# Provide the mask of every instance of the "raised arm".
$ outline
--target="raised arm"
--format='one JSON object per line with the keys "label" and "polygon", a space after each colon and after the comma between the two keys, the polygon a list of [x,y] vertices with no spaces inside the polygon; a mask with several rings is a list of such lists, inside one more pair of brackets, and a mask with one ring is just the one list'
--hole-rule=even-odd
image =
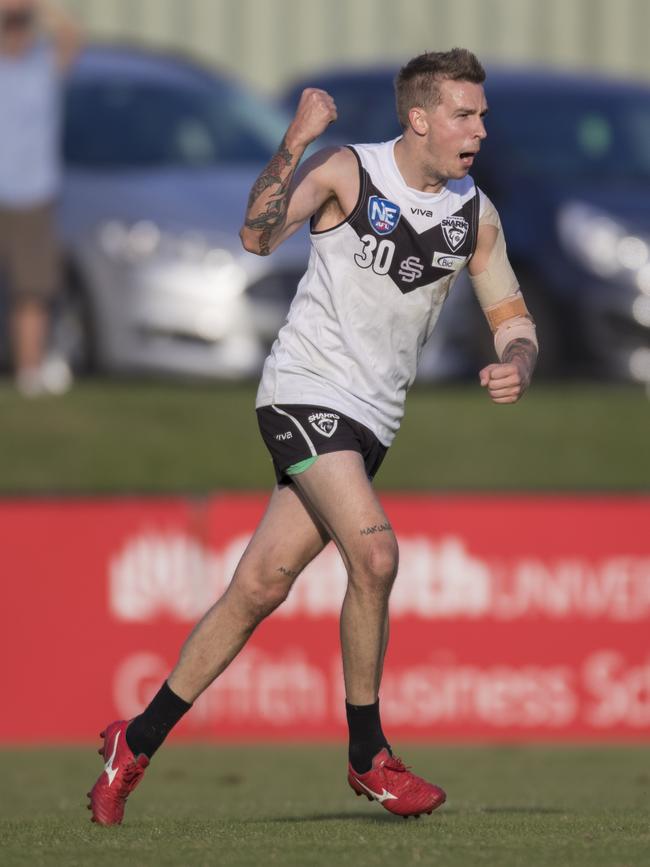
{"label": "raised arm", "polygon": [[308,88],[303,91],[294,117],[276,153],[256,181],[250,192],[244,225],[240,231],[240,237],[245,248],[251,252],[266,256],[318,210],[333,193],[332,172],[332,159],[336,160],[338,148],[326,148],[312,156],[297,172],[298,164],[306,149],[336,118],[336,108],[332,97],[323,90]]}
{"label": "raised arm", "polygon": [[537,358],[538,348],[534,323],[527,309],[515,275],[507,258],[505,242],[497,212],[488,199],[479,226],[477,247],[469,265],[470,278],[475,292],[493,333],[499,363],[487,365],[479,374],[480,384],[487,389],[493,401],[497,403],[515,403],[529,386]]}

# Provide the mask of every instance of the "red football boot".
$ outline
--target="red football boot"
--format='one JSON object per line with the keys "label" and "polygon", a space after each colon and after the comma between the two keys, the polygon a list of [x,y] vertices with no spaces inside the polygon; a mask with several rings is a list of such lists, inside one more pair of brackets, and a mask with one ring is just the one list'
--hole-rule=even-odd
{"label": "red football boot", "polygon": [[150,760],[142,753],[136,758],[127,744],[125,734],[130,721],[117,721],[110,724],[100,735],[104,740],[104,746],[97,751],[105,759],[105,767],[89,794],[90,802],[88,809],[92,810],[92,821],[106,826],[120,824],[123,818],[126,799],[139,783]]}
{"label": "red football boot", "polygon": [[446,801],[446,794],[442,789],[411,773],[399,758],[391,755],[385,747],[374,757],[371,770],[360,775],[349,765],[348,782],[358,796],[365,794],[369,800],[376,800],[391,813],[405,817],[412,816],[417,817],[423,813],[429,814]]}

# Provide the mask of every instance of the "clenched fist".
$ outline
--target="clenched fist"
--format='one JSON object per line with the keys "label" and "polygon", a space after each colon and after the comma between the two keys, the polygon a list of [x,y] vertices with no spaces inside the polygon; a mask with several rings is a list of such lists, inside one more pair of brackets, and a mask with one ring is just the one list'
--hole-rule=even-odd
{"label": "clenched fist", "polygon": [[334,100],[326,91],[315,88],[306,88],[301,95],[296,112],[287,132],[286,141],[289,146],[306,147],[323,133],[328,126],[337,119],[337,112]]}
{"label": "clenched fist", "polygon": [[486,388],[493,401],[500,404],[514,403],[522,396],[529,384],[529,378],[518,364],[510,362],[488,365],[480,371],[479,376],[481,386]]}

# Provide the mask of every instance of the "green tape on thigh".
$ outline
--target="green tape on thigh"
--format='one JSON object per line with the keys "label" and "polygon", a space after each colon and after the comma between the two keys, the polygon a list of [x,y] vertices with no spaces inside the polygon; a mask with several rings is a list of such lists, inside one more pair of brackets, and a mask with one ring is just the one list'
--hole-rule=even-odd
{"label": "green tape on thigh", "polygon": [[303,472],[312,466],[317,460],[318,456],[316,455],[308,458],[292,465],[285,470],[288,475],[297,475]]}

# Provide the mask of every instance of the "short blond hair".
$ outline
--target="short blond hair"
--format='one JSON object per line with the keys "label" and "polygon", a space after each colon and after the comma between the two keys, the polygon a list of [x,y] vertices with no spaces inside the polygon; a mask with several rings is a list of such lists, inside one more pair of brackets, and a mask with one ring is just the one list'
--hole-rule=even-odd
{"label": "short blond hair", "polygon": [[467,49],[455,48],[445,52],[426,52],[412,59],[400,70],[395,80],[396,109],[399,121],[403,129],[407,129],[409,111],[414,107],[430,108],[440,102],[440,84],[443,80],[466,81],[479,84],[484,82],[486,77],[485,70],[475,55]]}

